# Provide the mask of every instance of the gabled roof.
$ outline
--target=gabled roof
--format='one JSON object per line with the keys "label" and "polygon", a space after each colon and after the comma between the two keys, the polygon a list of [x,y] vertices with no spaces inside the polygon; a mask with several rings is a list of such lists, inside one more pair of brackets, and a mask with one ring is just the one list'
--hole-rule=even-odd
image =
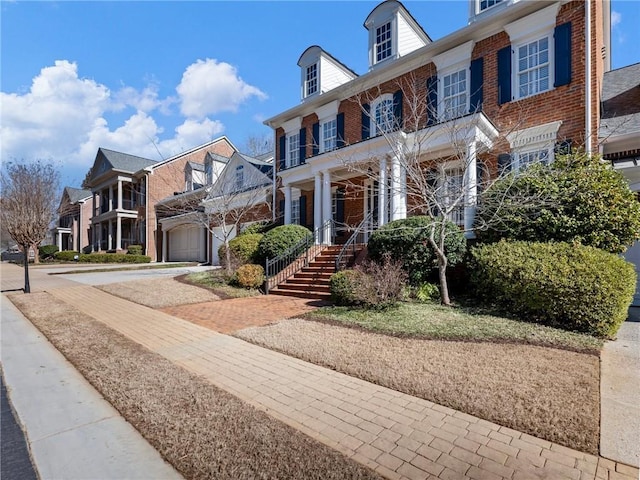
{"label": "gabled roof", "polygon": [[601,100],[601,114],[600,137],[618,136],[636,133],[640,134],[640,62],[632,65],[618,69],[609,71],[604,73]]}
{"label": "gabled roof", "polygon": [[260,155],[261,158],[255,157],[240,153],[236,154],[247,162],[248,162],[259,170],[266,175],[270,175],[273,168],[273,160],[275,156],[273,153],[265,154]]}
{"label": "gabled roof", "polygon": [[200,171],[204,172],[205,170],[204,164],[202,164],[195,162],[189,161],[188,164],[192,170]]}
{"label": "gabled roof", "polygon": [[105,173],[114,170],[132,174],[157,163],[156,161],[99,147],[92,169],[91,181],[96,179]]}
{"label": "gabled roof", "polygon": [[298,66],[302,66],[302,61],[306,55],[317,55],[319,58],[322,54],[334,62],[338,66],[355,77],[358,77],[358,74],[334,56],[325,50],[321,47],[317,45],[313,45],[309,47],[302,53],[297,62]]}
{"label": "gabled roof", "polygon": [[64,187],[64,193],[68,198],[70,203],[73,204],[91,197],[92,193],[90,190],[73,188],[74,187]]}

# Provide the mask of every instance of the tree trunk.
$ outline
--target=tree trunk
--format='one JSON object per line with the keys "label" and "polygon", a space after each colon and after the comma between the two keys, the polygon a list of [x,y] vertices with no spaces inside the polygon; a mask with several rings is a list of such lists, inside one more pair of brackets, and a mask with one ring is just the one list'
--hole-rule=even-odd
{"label": "tree trunk", "polygon": [[446,259],[438,258],[438,263],[439,277],[441,297],[441,302],[443,305],[450,306],[451,304],[448,289],[448,284],[446,274],[447,263]]}
{"label": "tree trunk", "polygon": [[229,245],[229,242],[227,238],[225,238],[225,248],[226,266],[226,270],[228,275],[232,275],[233,269],[231,263],[231,253]]}
{"label": "tree trunk", "polygon": [[24,246],[23,245],[24,259],[24,279],[25,277],[24,290],[23,288],[24,293],[30,293],[29,268],[28,270],[29,260],[29,246],[28,245]]}
{"label": "tree trunk", "polygon": [[34,264],[40,264],[38,250],[38,246],[34,244],[30,247],[33,248],[34,254]]}

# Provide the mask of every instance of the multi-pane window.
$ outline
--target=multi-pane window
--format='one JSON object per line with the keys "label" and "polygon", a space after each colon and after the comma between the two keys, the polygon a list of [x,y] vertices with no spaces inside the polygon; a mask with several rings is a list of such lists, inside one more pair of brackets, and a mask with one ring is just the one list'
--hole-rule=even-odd
{"label": "multi-pane window", "polygon": [[239,190],[244,186],[244,165],[240,165],[236,167],[235,174],[235,181],[236,189]]}
{"label": "multi-pane window", "polygon": [[391,27],[391,22],[388,23],[376,28],[376,32],[375,53],[376,63],[380,62],[391,56],[392,52]]}
{"label": "multi-pane window", "polygon": [[479,12],[481,12],[501,2],[503,0],[479,0]]}
{"label": "multi-pane window", "polygon": [[533,164],[538,162],[546,164],[550,162],[549,152],[548,148],[547,149],[539,150],[521,153],[518,154],[518,169],[520,170],[524,169]]}
{"label": "multi-pane window", "polygon": [[549,46],[549,38],[545,37],[538,40],[522,45],[517,48],[517,62],[518,68],[517,75],[519,98],[525,97],[549,90],[550,86],[550,69]]}
{"label": "multi-pane window", "polygon": [[318,90],[318,77],[317,64],[313,64],[306,68],[305,83],[305,92],[306,90],[305,96],[309,96],[315,94]]}
{"label": "multi-pane window", "polygon": [[287,148],[286,165],[287,167],[291,167],[299,165],[300,161],[299,157],[300,151],[299,138],[299,134],[295,133],[287,136],[288,150]]}
{"label": "multi-pane window", "polygon": [[443,190],[443,202],[445,209],[448,209],[455,204],[457,205],[447,214],[449,220],[459,225],[464,225],[464,206],[461,200],[464,193],[464,175],[462,169],[451,169],[446,171],[445,170]]}
{"label": "multi-pane window", "polygon": [[337,128],[337,123],[336,119],[335,119],[322,123],[322,151],[325,152],[333,150],[336,148]]}
{"label": "multi-pane window", "polygon": [[467,113],[467,71],[464,69],[444,76],[443,81],[443,119],[445,120],[459,117]]}
{"label": "multi-pane window", "polygon": [[298,198],[297,200],[293,200],[291,203],[291,223],[294,224],[300,224],[300,201]]}
{"label": "multi-pane window", "polygon": [[395,122],[395,119],[393,105],[393,100],[390,98],[384,98],[375,105],[373,118],[375,123],[375,128],[371,128],[373,134],[383,133],[387,133],[393,131]]}

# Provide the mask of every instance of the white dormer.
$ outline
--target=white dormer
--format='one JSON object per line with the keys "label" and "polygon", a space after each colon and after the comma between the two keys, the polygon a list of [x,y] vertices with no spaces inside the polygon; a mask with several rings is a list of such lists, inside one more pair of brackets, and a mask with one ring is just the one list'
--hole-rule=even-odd
{"label": "white dormer", "polygon": [[517,2],[519,0],[469,0],[469,24],[480,18],[498,13],[509,5]]}
{"label": "white dormer", "polygon": [[298,60],[298,64],[301,69],[301,96],[302,100],[324,93],[356,78],[357,74],[351,70],[328,53],[318,46],[308,47]]}
{"label": "white dormer", "polygon": [[400,2],[393,0],[387,0],[376,7],[369,15],[364,24],[369,33],[369,67],[373,68],[378,65],[403,56],[428,44],[432,41],[422,28]]}

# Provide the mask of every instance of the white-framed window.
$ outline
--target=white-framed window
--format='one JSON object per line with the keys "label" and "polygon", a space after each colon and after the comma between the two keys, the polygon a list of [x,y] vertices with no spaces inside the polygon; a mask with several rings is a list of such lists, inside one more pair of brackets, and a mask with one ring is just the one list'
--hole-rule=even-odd
{"label": "white-framed window", "polygon": [[442,82],[442,101],[441,99],[442,111],[440,117],[443,121],[459,117],[465,115],[468,111],[468,93],[469,77],[467,69],[462,69],[451,73],[443,75]]}
{"label": "white-framed window", "polygon": [[464,202],[460,200],[464,194],[464,172],[462,168],[457,167],[444,170],[444,174],[442,180],[442,196],[443,206],[448,209],[455,204],[457,205],[447,214],[448,219],[452,222],[458,225],[464,225]]}
{"label": "white-framed window", "polygon": [[393,102],[393,96],[390,94],[385,94],[377,99],[372,105],[371,114],[370,131],[372,136],[393,131],[395,126],[395,120]]}
{"label": "white-framed window", "polygon": [[503,1],[504,0],[476,0],[477,4],[477,12],[479,13],[484,11],[494,6]]}
{"label": "white-framed window", "polygon": [[376,28],[375,33],[375,63],[378,63],[392,56],[392,39],[391,30],[392,26],[390,21]]}
{"label": "white-framed window", "polygon": [[287,144],[286,167],[288,168],[293,167],[299,165],[300,161],[299,155],[300,155],[299,133],[295,133],[287,136]]}
{"label": "white-framed window", "polygon": [[553,148],[542,148],[542,149],[514,152],[512,166],[515,171],[521,171],[533,164],[538,163],[548,164],[552,162],[553,158]]}
{"label": "white-framed window", "polygon": [[300,200],[299,198],[295,200],[292,200],[291,205],[291,223],[294,224],[300,224]]}
{"label": "white-framed window", "polygon": [[306,68],[305,75],[305,97],[310,96],[318,92],[318,64],[314,63]]}
{"label": "white-framed window", "polygon": [[337,131],[337,121],[334,117],[334,119],[326,121],[321,124],[321,152],[327,152],[336,149]]}
{"label": "white-framed window", "polygon": [[552,54],[550,37],[548,35],[543,37],[517,45],[514,50],[515,60],[515,86],[516,98],[523,98],[547,91],[551,89],[553,84],[551,76],[552,76],[551,59]]}
{"label": "white-framed window", "polygon": [[236,167],[235,174],[235,181],[236,189],[239,190],[243,188],[244,184],[244,165],[240,165]]}

